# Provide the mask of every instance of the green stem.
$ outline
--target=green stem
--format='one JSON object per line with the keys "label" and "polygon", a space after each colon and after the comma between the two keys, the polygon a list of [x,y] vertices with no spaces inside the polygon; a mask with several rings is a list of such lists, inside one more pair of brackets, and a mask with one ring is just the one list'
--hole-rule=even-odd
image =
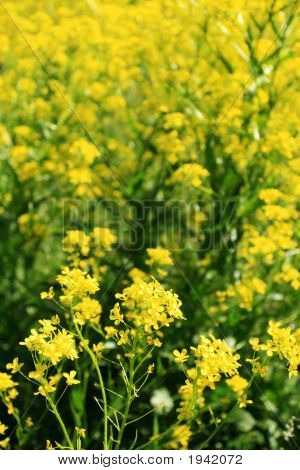
{"label": "green stem", "polygon": [[46,395],[46,398],[49,403],[51,407],[52,411],[56,417],[60,425],[66,440],[70,448],[70,449],[74,450],[74,447],[68,433],[64,423],[62,419],[54,402],[49,395]]}
{"label": "green stem", "polygon": [[[154,438],[159,435],[159,421],[158,414],[156,413],[154,413],[153,420],[153,436]],[[154,446],[154,450],[158,450],[158,443],[159,442],[155,441]]]}
{"label": "green stem", "polygon": [[108,450],[109,446],[108,445],[108,413],[107,398],[103,380],[96,356],[93,352],[89,347],[80,330],[75,321],[74,323],[76,331],[84,349],[89,355],[94,366],[97,374],[102,395],[103,400],[104,420],[104,450]]}
{"label": "green stem", "polygon": [[121,426],[118,436],[118,437],[116,445],[116,450],[119,450],[121,442],[126,424],[128,416],[131,400],[131,387],[129,386],[130,387],[130,391],[128,391],[127,395],[125,408]]}
{"label": "green stem", "polygon": [[137,345],[138,341],[138,332],[137,332],[134,340],[133,349],[133,355],[130,359],[129,370],[129,382],[127,388],[127,394],[125,408],[119,433],[116,445],[116,450],[119,450],[121,443],[125,427],[126,427],[128,415],[130,407],[132,395],[132,391],[134,387],[133,385],[134,373],[135,373],[134,369],[136,350]]}

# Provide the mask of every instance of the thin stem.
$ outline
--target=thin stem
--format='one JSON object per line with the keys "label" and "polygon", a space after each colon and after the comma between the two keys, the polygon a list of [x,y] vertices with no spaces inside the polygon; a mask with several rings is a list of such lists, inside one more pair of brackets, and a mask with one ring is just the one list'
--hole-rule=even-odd
{"label": "thin stem", "polygon": [[[158,414],[155,413],[153,417],[153,437],[160,435],[159,434],[159,419]],[[156,441],[154,444],[154,450],[158,450],[158,445],[157,447],[158,442]]]}
{"label": "thin stem", "polygon": [[131,388],[129,384],[130,391],[128,391],[127,396],[124,414],[123,417],[121,426],[118,437],[116,445],[116,450],[119,450],[125,427],[127,422],[128,415],[131,401]]}
{"label": "thin stem", "polygon": [[76,322],[74,322],[75,327],[76,331],[84,349],[89,355],[96,370],[102,395],[103,400],[104,422],[104,450],[108,450],[108,413],[107,398],[103,380],[96,356],[93,352],[89,347],[80,330]]}
{"label": "thin stem", "polygon": [[46,395],[46,398],[50,405],[52,411],[56,417],[60,425],[66,440],[69,446],[73,451],[74,449],[74,447],[68,433],[64,423],[53,400],[52,399],[49,395]]}
{"label": "thin stem", "polygon": [[127,388],[127,394],[125,408],[120,429],[117,440],[116,446],[116,450],[119,450],[121,443],[125,427],[126,427],[129,410],[130,408],[133,387],[133,381],[135,372],[134,367],[135,361],[136,349],[138,341],[138,331],[135,336],[134,340],[132,357],[130,358],[129,369],[129,382]]}

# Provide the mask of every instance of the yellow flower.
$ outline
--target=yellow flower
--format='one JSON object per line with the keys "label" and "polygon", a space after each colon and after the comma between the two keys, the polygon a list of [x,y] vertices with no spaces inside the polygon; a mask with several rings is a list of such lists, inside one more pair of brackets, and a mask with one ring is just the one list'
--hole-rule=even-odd
{"label": "yellow flower", "polygon": [[185,348],[181,350],[181,353],[179,350],[175,350],[174,349],[173,354],[175,358],[175,362],[179,363],[183,363],[187,361],[189,359],[189,355],[187,353],[187,348],[186,350]]}
{"label": "yellow flower", "polygon": [[271,203],[271,204],[278,201],[279,199],[283,199],[286,197],[285,196],[280,190],[272,188],[268,188],[270,189],[264,189],[259,192],[259,198],[265,202],[266,203]]}
{"label": "yellow flower", "polygon": [[128,330],[124,331],[122,330],[118,332],[119,336],[119,339],[117,343],[119,345],[123,345],[127,343],[128,341],[129,336],[129,332]]}
{"label": "yellow flower", "polygon": [[149,375],[153,373],[155,368],[154,362],[153,364],[150,364],[147,369],[147,372]]}
{"label": "yellow flower", "polygon": [[156,337],[148,336],[147,339],[147,343],[152,346],[160,347],[162,346],[162,342]]}
{"label": "yellow flower", "polygon": [[38,391],[34,393],[36,394],[34,395],[39,395],[46,396],[51,393],[54,393],[56,390],[56,386],[59,381],[61,377],[60,373],[55,375],[49,378],[49,380],[43,379],[40,380],[41,384],[38,388]]}
{"label": "yellow flower", "polygon": [[55,295],[54,292],[52,285],[47,293],[46,291],[41,292],[40,297],[41,295],[41,299],[50,299],[50,300],[54,298]]}
{"label": "yellow flower", "polygon": [[277,282],[282,282],[289,283],[294,290],[299,290],[300,288],[300,275],[299,270],[298,270],[293,267],[288,265],[289,264],[284,264],[282,267],[282,271],[274,276],[274,280]]}
{"label": "yellow flower", "polygon": [[39,330],[39,332],[43,333],[48,336],[50,336],[58,329],[53,325],[51,320],[45,319],[47,320],[39,320],[39,322],[42,326]]}
{"label": "yellow flower", "polygon": [[44,377],[45,372],[47,368],[44,364],[38,363],[35,366],[35,371],[33,371],[29,372],[28,377],[34,379],[38,380]]}
{"label": "yellow flower", "polygon": [[243,395],[239,398],[238,402],[239,404],[239,408],[245,408],[248,404],[252,404],[254,402],[251,400],[247,399],[247,395]]}
{"label": "yellow flower", "polygon": [[54,450],[54,448],[51,443],[50,440],[47,440],[46,443],[46,450]]}
{"label": "yellow flower", "polygon": [[6,437],[8,438],[6,438],[2,440],[0,440],[0,447],[4,449],[8,447],[10,440],[10,438]]}
{"label": "yellow flower", "polygon": [[253,350],[256,351],[260,350],[259,338],[253,338],[249,340],[250,345],[251,345]]}
{"label": "yellow flower", "polygon": [[109,326],[108,326],[104,328],[106,335],[105,334],[106,339],[108,339],[112,338],[116,335],[117,331],[117,329],[113,327]]}
{"label": "yellow flower", "polygon": [[89,297],[85,297],[80,302],[76,304],[75,310],[76,310],[75,314],[76,320],[78,324],[83,325],[88,322],[92,324],[98,324],[100,320],[100,315],[102,311],[102,307],[98,301]]}
{"label": "yellow flower", "polygon": [[24,364],[23,363],[19,363],[19,359],[17,358],[18,357],[14,358],[12,363],[8,363],[6,366],[6,369],[11,370],[12,373],[16,373],[19,372]]}
{"label": "yellow flower", "polygon": [[85,272],[79,269],[71,269],[68,267],[62,268],[62,273],[57,276],[57,280],[60,284],[62,288],[63,294],[60,298],[61,302],[69,306],[73,303],[76,299],[84,297],[89,294],[93,294],[99,290],[99,285],[97,280]]}
{"label": "yellow flower", "polygon": [[8,428],[6,425],[0,422],[0,435],[4,434],[5,432]]}
{"label": "yellow flower", "polygon": [[16,388],[12,388],[8,390],[7,396],[10,400],[14,400],[19,394],[19,393]]}
{"label": "yellow flower", "polygon": [[188,446],[189,440],[192,435],[191,428],[187,425],[183,424],[181,425],[177,425],[173,431],[172,434],[172,439],[169,445],[171,449],[180,449],[184,450],[188,449]]}
{"label": "yellow flower", "polygon": [[123,322],[123,316],[120,312],[120,308],[119,303],[116,303],[113,308],[110,312],[110,318],[115,324],[116,325],[121,324],[119,323]]}
{"label": "yellow flower", "polygon": [[171,177],[167,180],[166,185],[173,185],[177,184],[186,186],[191,186],[198,189],[202,186],[203,179],[208,178],[209,174],[208,170],[201,165],[197,163],[185,163],[175,170]]}
{"label": "yellow flower", "polygon": [[237,395],[238,399],[239,406],[240,408],[244,408],[249,404],[253,403],[252,400],[247,399],[247,395],[244,392],[246,388],[247,388],[249,384],[247,380],[237,374],[229,379],[226,380],[226,382],[233,390]]}
{"label": "yellow flower", "polygon": [[112,245],[116,243],[117,239],[117,238],[108,227],[95,227],[92,234],[94,241],[95,244],[99,244],[103,249],[108,250],[110,249]]}
{"label": "yellow flower", "polygon": [[14,382],[9,374],[1,372],[0,373],[0,392],[3,391],[7,390],[14,387],[15,386],[19,384],[15,382]]}
{"label": "yellow flower", "polygon": [[75,427],[75,430],[78,436],[84,438],[85,438],[86,434],[86,429],[77,427]]}
{"label": "yellow flower", "polygon": [[129,278],[134,282],[135,282],[140,279],[146,281],[148,276],[145,272],[137,268],[132,268],[128,273]]}
{"label": "yellow flower", "polygon": [[297,332],[292,332],[291,327],[283,328],[280,322],[276,322],[270,321],[269,324],[268,332],[271,337],[271,339],[267,341],[267,343],[261,345],[261,350],[265,351],[270,358],[273,354],[277,354],[281,358],[287,359],[288,365],[289,375],[290,377],[298,375],[298,369],[300,365],[300,340],[299,336]]}
{"label": "yellow flower", "polygon": [[69,230],[66,235],[66,236],[63,241],[64,246],[64,250],[69,253],[73,253],[77,248],[78,247],[83,255],[86,256],[89,254],[90,248],[90,237],[86,235],[83,231],[77,230]]}
{"label": "yellow flower", "polygon": [[268,366],[260,364],[259,359],[260,358],[255,358],[253,359],[246,359],[246,362],[249,362],[251,365],[253,374],[257,374],[261,376],[262,378],[266,377],[268,370]]}
{"label": "yellow flower", "polygon": [[78,355],[74,338],[74,335],[63,328],[59,331],[55,331],[57,327],[53,327],[50,320],[41,320],[40,322],[42,325],[38,332],[34,329],[31,330],[31,335],[19,344],[26,346],[29,351],[34,351],[40,354],[41,359],[48,361],[55,365],[64,358],[67,358],[72,360],[76,359]]}
{"label": "yellow flower", "polygon": [[167,272],[159,267],[164,266],[171,266],[173,265],[173,261],[170,254],[169,250],[159,247],[155,248],[149,248],[147,249],[147,253],[149,258],[150,259],[146,260],[146,264],[157,269],[157,271],[160,276],[164,277],[167,273]]}
{"label": "yellow flower", "polygon": [[[194,368],[187,370],[187,378],[184,385],[180,387],[179,392],[181,399],[178,411],[178,419],[190,419],[194,418],[197,412],[197,408],[201,408],[205,405],[204,392],[207,388],[215,389],[217,384],[222,378],[222,374],[228,377],[235,376],[240,365],[238,362],[239,355],[233,353],[225,341],[216,338],[211,334],[209,338],[202,336],[200,344],[196,347],[191,347],[194,357]],[[183,350],[184,356],[187,350]],[[178,350],[178,356],[182,355]]]}
{"label": "yellow flower", "polygon": [[135,327],[143,327],[146,333],[150,333],[163,327],[168,327],[176,319],[184,319],[183,313],[180,309],[181,303],[177,295],[170,290],[166,290],[158,281],[154,280],[150,282],[146,282],[141,279],[138,279],[129,286],[125,288],[121,294],[116,294],[116,298],[121,300],[123,306],[127,308],[126,318],[134,323]]}
{"label": "yellow flower", "polygon": [[99,342],[98,344],[93,344],[93,350],[98,358],[101,358],[102,356],[102,351],[104,347],[104,346],[103,342]]}
{"label": "yellow flower", "polygon": [[162,342],[157,338],[154,338],[153,343],[153,345],[157,347],[161,347],[162,346]]}
{"label": "yellow flower", "polygon": [[242,394],[247,387],[248,385],[248,381],[239,375],[238,374],[226,380],[226,382],[238,395]]}
{"label": "yellow flower", "polygon": [[77,373],[75,370],[73,370],[69,372],[71,373],[63,373],[63,375],[66,379],[66,381],[67,385],[71,386],[77,384],[81,383],[80,382],[79,380],[75,379],[75,377]]}

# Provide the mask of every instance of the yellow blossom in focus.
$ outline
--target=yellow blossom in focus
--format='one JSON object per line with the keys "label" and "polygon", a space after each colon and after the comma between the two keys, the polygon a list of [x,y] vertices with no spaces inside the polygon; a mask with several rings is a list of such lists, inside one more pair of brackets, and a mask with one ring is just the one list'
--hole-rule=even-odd
{"label": "yellow blossom in focus", "polygon": [[47,368],[44,364],[38,363],[35,366],[35,371],[33,371],[29,372],[28,377],[34,379],[38,380],[43,378],[46,370]]}
{"label": "yellow blossom in focus", "polygon": [[181,351],[177,350],[175,350],[174,349],[173,354],[175,358],[175,362],[182,363],[186,362],[189,358],[189,356],[186,349],[182,349]]}
{"label": "yellow blossom in focus", "polygon": [[110,318],[113,322],[114,320],[115,325],[119,325],[122,321],[123,323],[123,316],[120,312],[120,308],[119,303],[116,303],[113,308],[110,312]]}
{"label": "yellow blossom in focus", "polygon": [[127,343],[129,338],[129,333],[128,329],[127,331],[124,331],[122,330],[118,332],[119,336],[119,339],[117,343],[119,345],[123,345]]}
{"label": "yellow blossom in focus", "polygon": [[53,287],[51,286],[48,292],[41,292],[41,294],[40,295],[42,300],[47,299],[51,299],[49,300],[53,299],[55,294],[54,293]]}
{"label": "yellow blossom in focus", "polygon": [[80,382],[79,380],[75,379],[75,377],[77,373],[75,370],[73,370],[69,372],[71,373],[63,373],[63,375],[66,379],[66,381],[67,385],[71,386],[77,384],[81,383]]}
{"label": "yellow blossom in focus", "polygon": [[272,337],[265,344],[261,344],[258,348],[262,351],[266,351],[268,357],[272,357],[275,353],[282,359],[286,360],[288,364],[289,375],[290,377],[298,375],[298,369],[300,365],[300,337],[297,331],[293,332],[290,326],[286,328],[282,327],[280,322],[269,321],[268,334]]}
{"label": "yellow blossom in focus", "polygon": [[116,298],[121,300],[123,306],[128,309],[126,316],[128,320],[132,321],[137,327],[142,326],[147,334],[164,326],[168,327],[175,319],[184,319],[183,315],[180,309],[181,303],[177,295],[170,290],[165,290],[161,284],[155,280],[148,283],[142,280],[138,280],[123,290],[122,294],[117,294]]}
{"label": "yellow blossom in focus", "polygon": [[67,305],[71,305],[76,299],[81,298],[89,294],[93,294],[99,290],[99,285],[96,279],[92,278],[89,274],[78,269],[72,269],[64,267],[61,274],[57,276],[57,280],[60,284],[62,288],[63,294],[60,298],[61,302]]}
{"label": "yellow blossom in focus", "polygon": [[6,365],[6,369],[11,370],[11,371],[13,374],[19,372],[24,364],[23,363],[19,363],[19,359],[17,358],[18,357],[14,358],[12,363],[9,363]]}
{"label": "yellow blossom in focus", "polygon": [[79,325],[83,325],[88,322],[92,324],[98,324],[100,320],[100,315],[102,311],[102,308],[99,302],[95,299],[91,299],[90,296],[82,299],[79,303],[76,304],[75,310],[75,314],[76,320]]}

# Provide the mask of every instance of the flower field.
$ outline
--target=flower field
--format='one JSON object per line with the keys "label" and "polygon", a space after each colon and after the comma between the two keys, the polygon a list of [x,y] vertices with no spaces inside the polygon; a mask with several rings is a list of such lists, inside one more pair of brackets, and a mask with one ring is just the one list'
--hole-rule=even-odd
{"label": "flower field", "polygon": [[47,0],[0,0],[0,222],[1,226],[0,413],[0,449],[298,449],[300,440],[299,389],[300,345],[299,291],[300,101],[300,6],[297,0]]}

